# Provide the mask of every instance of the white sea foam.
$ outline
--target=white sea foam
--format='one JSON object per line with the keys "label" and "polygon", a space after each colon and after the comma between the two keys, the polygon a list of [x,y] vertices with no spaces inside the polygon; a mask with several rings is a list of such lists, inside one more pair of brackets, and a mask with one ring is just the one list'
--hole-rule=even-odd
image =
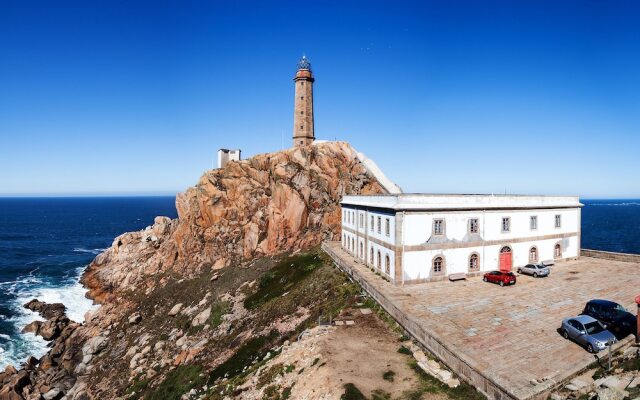
{"label": "white sea foam", "polygon": [[73,251],[76,252],[84,253],[88,253],[92,254],[97,255],[108,249],[104,248],[88,249],[82,248],[74,248]]}
{"label": "white sea foam", "polygon": [[[18,280],[4,283],[6,291],[12,293],[15,297],[12,307],[15,315],[8,319],[19,331],[26,325],[34,320],[44,320],[39,314],[23,308],[23,304],[35,298],[48,303],[62,303],[67,307],[66,314],[72,320],[83,323],[85,312],[99,308],[93,302],[85,297],[87,291],[79,282],[79,278],[85,268],[78,268],[74,276],[70,277],[67,282],[59,286],[53,286],[44,282],[40,278],[30,275]],[[0,335],[0,342],[0,369],[4,369],[6,365],[12,364],[18,366],[29,356],[40,357],[48,351],[47,341],[31,333],[23,333],[17,338],[12,338],[6,335]]]}

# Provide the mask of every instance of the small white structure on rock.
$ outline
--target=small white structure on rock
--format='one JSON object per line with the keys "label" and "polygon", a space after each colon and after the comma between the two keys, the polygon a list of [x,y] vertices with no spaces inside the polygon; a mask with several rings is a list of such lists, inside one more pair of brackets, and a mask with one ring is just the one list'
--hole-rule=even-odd
{"label": "small white structure on rock", "polygon": [[222,148],[218,150],[218,168],[222,168],[230,161],[241,161],[241,149],[226,149]]}
{"label": "small white structure on rock", "polygon": [[388,278],[397,285],[442,280],[453,274],[477,275],[490,270],[514,270],[529,263],[577,258],[580,250],[581,204],[578,197],[566,196],[472,195],[389,194],[390,195],[345,196],[342,201],[342,247],[360,261]]}

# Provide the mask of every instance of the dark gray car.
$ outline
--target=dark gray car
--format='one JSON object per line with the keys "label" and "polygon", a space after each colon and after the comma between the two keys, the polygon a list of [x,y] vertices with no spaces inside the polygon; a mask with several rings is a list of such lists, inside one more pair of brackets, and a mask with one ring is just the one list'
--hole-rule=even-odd
{"label": "dark gray car", "polygon": [[587,315],[581,315],[575,317],[563,319],[562,324],[561,331],[565,339],[570,339],[586,348],[591,353],[595,353],[606,348],[607,346],[617,342],[616,337],[606,329],[604,325],[597,320]]}
{"label": "dark gray car", "polygon": [[517,272],[521,274],[525,274],[530,275],[534,277],[538,277],[549,276],[550,272],[549,267],[541,263],[537,264],[528,264],[523,267],[518,267]]}

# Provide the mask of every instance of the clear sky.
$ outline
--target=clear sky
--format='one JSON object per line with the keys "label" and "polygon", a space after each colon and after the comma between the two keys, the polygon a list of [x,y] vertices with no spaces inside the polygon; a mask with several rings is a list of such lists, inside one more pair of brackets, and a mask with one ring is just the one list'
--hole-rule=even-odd
{"label": "clear sky", "polygon": [[304,53],[310,58],[316,78],[314,89],[316,135],[318,139],[346,140],[373,159],[407,192],[576,194],[585,197],[640,197],[640,4],[636,1],[384,1],[303,1],[274,3],[229,1],[3,1],[0,5],[0,194],[119,194],[174,193],[196,183],[203,170],[212,167],[218,147],[241,148],[245,157],[290,146],[293,118],[293,77],[297,60]]}

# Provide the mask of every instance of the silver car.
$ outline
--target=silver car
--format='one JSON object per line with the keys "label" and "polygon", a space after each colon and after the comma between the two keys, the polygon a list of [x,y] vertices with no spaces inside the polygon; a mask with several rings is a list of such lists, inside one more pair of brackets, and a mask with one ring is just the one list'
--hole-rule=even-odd
{"label": "silver car", "polygon": [[542,263],[537,264],[528,264],[522,267],[518,267],[517,272],[521,274],[525,274],[530,275],[534,277],[540,277],[549,276],[550,272],[550,268]]}
{"label": "silver car", "polygon": [[605,326],[597,320],[587,315],[581,315],[564,319],[562,322],[561,332],[565,339],[570,339],[586,348],[591,353],[595,353],[606,348],[607,346],[617,342],[616,338],[610,331],[606,330]]}

